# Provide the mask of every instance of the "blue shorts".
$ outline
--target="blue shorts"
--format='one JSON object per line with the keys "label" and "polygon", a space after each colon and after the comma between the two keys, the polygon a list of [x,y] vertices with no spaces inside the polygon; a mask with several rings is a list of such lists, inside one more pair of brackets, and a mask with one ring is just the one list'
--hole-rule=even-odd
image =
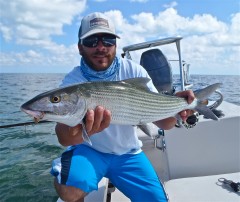
{"label": "blue shorts", "polygon": [[167,201],[165,193],[156,173],[148,159],[143,152],[136,154],[130,154],[118,155],[103,153],[97,151],[85,145],[77,145],[69,150],[65,151],[60,159],[53,162],[53,166],[51,172],[51,174],[57,177],[59,183],[62,184],[76,187],[86,192],[90,192],[98,189],[98,183],[103,177],[107,177],[114,185],[116,187],[132,201],[143,202],[152,201],[150,202]]}

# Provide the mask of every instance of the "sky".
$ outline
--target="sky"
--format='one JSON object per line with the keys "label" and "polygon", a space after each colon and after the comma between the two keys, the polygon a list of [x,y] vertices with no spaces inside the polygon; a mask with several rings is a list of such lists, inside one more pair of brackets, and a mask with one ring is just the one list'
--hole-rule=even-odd
{"label": "sky", "polygon": [[[95,11],[104,13],[112,19],[116,27],[116,31],[120,37],[117,42],[117,55],[121,55],[123,47],[134,44],[152,40],[175,36],[182,36],[181,44],[182,56],[183,60],[190,64],[190,74],[227,75],[240,75],[240,0],[234,0],[119,0],[15,0],[0,0],[0,73],[66,73],[72,70],[74,67],[79,65],[80,57],[77,47],[78,35],[78,31],[82,17]],[[169,60],[174,60],[176,56],[175,46],[168,46],[160,47]],[[134,59],[139,63],[140,53],[133,53]],[[173,61],[173,73],[179,73]]]}

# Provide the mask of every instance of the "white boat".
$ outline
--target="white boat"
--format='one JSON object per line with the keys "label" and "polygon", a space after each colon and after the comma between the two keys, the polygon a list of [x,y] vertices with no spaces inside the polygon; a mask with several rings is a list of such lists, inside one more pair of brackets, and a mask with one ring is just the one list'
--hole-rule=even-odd
{"label": "white boat", "polygon": [[[149,158],[164,186],[167,197],[172,202],[190,202],[223,201],[229,202],[240,201],[240,192],[235,192],[231,186],[231,182],[240,182],[240,106],[223,101],[220,93],[216,92],[220,95],[220,99],[209,107],[217,107],[218,112],[221,110],[224,116],[215,121],[204,118],[202,115],[198,116],[199,120],[195,126],[189,129],[182,127],[176,127],[170,130],[164,131],[155,127],[150,125],[151,129],[150,134],[146,135],[142,130],[138,129],[138,134],[143,143],[143,150]],[[128,46],[123,48],[124,55],[131,60],[131,51],[150,49],[142,53],[141,63],[147,70],[155,75],[162,67],[159,66],[152,69],[151,65],[163,63],[163,69],[164,77],[169,77],[165,84],[152,80],[159,91],[166,91],[171,94],[173,90],[171,68],[169,62],[163,54],[159,57],[159,49],[154,47],[175,43],[177,48],[181,83],[180,86],[182,90],[190,88],[193,84],[189,85],[188,72],[189,65],[182,61],[181,55],[180,42],[183,37],[172,37]],[[131,201],[117,189],[109,188],[109,180],[105,178],[99,184],[99,190],[91,193],[85,198],[85,202],[104,202],[106,201],[117,202]],[[148,62],[150,56],[150,64]],[[148,63],[151,67],[147,67]]]}

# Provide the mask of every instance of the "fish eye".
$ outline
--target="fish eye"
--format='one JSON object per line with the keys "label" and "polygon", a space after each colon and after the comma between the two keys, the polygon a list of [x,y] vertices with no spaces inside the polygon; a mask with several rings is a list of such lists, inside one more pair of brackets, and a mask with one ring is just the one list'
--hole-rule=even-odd
{"label": "fish eye", "polygon": [[61,97],[59,96],[52,96],[50,100],[52,103],[59,103],[61,101]]}

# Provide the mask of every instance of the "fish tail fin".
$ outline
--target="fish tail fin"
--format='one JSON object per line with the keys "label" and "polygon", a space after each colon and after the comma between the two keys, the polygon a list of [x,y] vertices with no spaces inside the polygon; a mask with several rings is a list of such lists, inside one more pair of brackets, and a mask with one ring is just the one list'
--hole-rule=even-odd
{"label": "fish tail fin", "polygon": [[202,89],[195,91],[194,90],[195,97],[196,97],[198,101],[202,101],[205,100],[215,91],[221,86],[221,83],[216,83],[211,85],[210,85]]}
{"label": "fish tail fin", "polygon": [[198,111],[201,115],[202,114],[206,117],[217,121],[218,119],[218,117],[213,113],[211,109],[209,109],[206,105],[200,104],[194,108],[196,109],[194,110]]}
{"label": "fish tail fin", "polygon": [[197,106],[195,108],[198,112],[209,118],[214,120],[218,120],[218,118],[212,111],[212,110],[207,107],[204,103],[209,96],[220,87],[221,83],[217,83],[210,85],[205,88],[198,90],[194,92],[196,99],[197,97],[198,102]]}

